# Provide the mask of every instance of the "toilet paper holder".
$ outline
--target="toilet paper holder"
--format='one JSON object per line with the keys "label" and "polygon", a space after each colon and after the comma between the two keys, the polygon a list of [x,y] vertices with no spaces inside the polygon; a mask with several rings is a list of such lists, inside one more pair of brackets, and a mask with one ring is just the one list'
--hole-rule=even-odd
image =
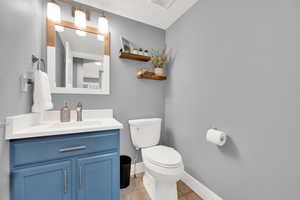
{"label": "toilet paper holder", "polygon": [[220,141],[223,142],[224,142],[224,141],[226,138],[225,134],[224,136],[223,134],[220,138]]}
{"label": "toilet paper holder", "polygon": [[227,139],[227,134],[225,132],[221,131],[216,128],[209,128],[207,131],[206,136],[206,140],[211,143],[219,146],[223,146],[226,143]]}

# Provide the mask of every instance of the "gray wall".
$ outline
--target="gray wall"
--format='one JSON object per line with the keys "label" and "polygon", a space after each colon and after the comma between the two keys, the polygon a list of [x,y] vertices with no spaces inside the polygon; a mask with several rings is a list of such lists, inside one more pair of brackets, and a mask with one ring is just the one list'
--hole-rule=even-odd
{"label": "gray wall", "polygon": [[[32,102],[31,98],[32,94],[31,92],[25,94],[20,92],[20,77],[23,72],[32,71],[31,60],[31,55],[34,54],[38,56],[45,53],[41,48],[44,44],[45,38],[45,24],[43,18],[44,13],[42,12],[45,7],[45,1],[37,0],[4,0],[0,2],[1,13],[0,11],[0,58],[1,62],[0,67],[0,120],[3,120],[7,116],[20,114],[29,112]],[[9,200],[9,193],[8,186],[9,182],[8,159],[8,144],[4,139],[4,130],[0,127],[0,161],[1,165],[0,170],[0,200]]]}
{"label": "gray wall", "polygon": [[[77,103],[82,102],[85,109],[103,109],[112,108],[117,119],[124,124],[125,128],[121,132],[121,153],[124,154],[134,155],[134,150],[131,142],[128,124],[128,120],[132,119],[150,117],[159,117],[163,118],[164,114],[164,88],[165,82],[149,80],[140,80],[135,77],[139,68],[150,66],[150,63],[144,63],[135,61],[118,59],[119,51],[121,47],[120,36],[123,36],[136,43],[142,47],[150,49],[152,48],[163,49],[165,42],[165,31],[122,17],[108,13],[106,15],[109,21],[111,36],[111,70],[110,81],[111,85],[110,89],[111,93],[109,96],[97,95],[53,95],[53,98],[55,109],[60,109],[63,105],[63,101],[68,101],[73,109],[74,109]],[[91,16],[93,21],[95,16]]]}
{"label": "gray wall", "polygon": [[[195,6],[167,30],[166,37],[167,45],[175,50],[176,58],[171,66],[166,89],[165,110],[166,130],[169,144],[173,145],[182,153],[186,169],[189,173],[205,184],[226,200],[270,200],[299,199],[300,173],[299,119],[300,105],[300,78],[300,61],[299,57],[300,47],[300,3],[296,0],[200,0]],[[225,146],[219,148],[205,141],[206,130],[211,127],[216,127],[228,133],[231,139]]]}

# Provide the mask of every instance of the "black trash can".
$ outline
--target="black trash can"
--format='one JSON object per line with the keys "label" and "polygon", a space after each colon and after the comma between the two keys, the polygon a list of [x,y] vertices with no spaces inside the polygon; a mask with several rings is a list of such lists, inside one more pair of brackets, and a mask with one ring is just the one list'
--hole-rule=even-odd
{"label": "black trash can", "polygon": [[128,156],[123,155],[121,156],[120,157],[120,188],[122,189],[128,187],[130,183],[130,179],[131,165],[131,158]]}

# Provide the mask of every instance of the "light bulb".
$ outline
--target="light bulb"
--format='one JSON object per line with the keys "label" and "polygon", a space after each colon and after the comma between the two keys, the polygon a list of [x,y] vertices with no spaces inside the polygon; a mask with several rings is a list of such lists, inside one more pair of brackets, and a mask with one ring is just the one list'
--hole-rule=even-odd
{"label": "light bulb", "polygon": [[98,33],[97,38],[99,41],[104,41],[104,36],[100,34],[99,35]]}
{"label": "light bulb", "polygon": [[85,37],[87,34],[85,31],[77,30],[75,31],[77,35],[81,37]]}
{"label": "light bulb", "polygon": [[82,28],[86,28],[86,13],[80,10],[75,10],[74,19],[74,23],[77,27]]}
{"label": "light bulb", "polygon": [[61,22],[61,11],[60,6],[55,3],[51,2],[48,2],[47,7],[47,15],[48,19],[54,22],[59,23]]}
{"label": "light bulb", "polygon": [[108,21],[106,17],[102,16],[103,17],[99,17],[98,20],[98,31],[101,33],[108,33],[109,25],[108,26]]}

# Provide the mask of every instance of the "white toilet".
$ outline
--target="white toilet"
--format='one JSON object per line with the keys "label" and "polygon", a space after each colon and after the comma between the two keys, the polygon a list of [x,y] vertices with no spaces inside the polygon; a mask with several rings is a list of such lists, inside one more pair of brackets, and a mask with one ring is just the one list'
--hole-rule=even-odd
{"label": "white toilet", "polygon": [[160,139],[161,129],[161,119],[157,118],[153,118],[151,119],[147,119],[129,120],[130,128],[131,135],[133,144],[137,148],[141,148],[143,161],[145,168],[145,174],[143,180],[144,185],[149,195],[152,200],[177,200],[177,188],[176,183],[181,177],[184,171],[184,167],[181,155],[174,149],[166,146],[158,145]]}

